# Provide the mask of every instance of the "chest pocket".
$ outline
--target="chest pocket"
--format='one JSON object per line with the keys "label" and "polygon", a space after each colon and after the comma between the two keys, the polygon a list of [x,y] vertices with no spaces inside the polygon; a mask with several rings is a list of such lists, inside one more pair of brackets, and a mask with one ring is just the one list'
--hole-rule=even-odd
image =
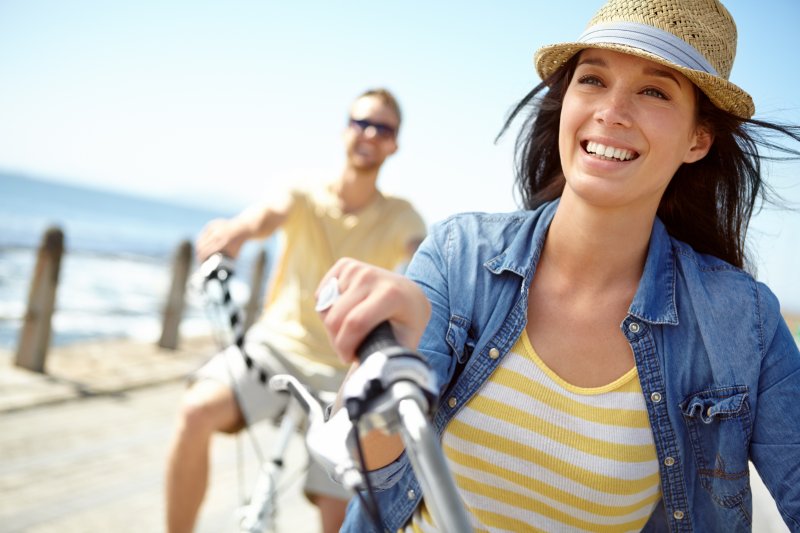
{"label": "chest pocket", "polygon": [[446,341],[456,358],[459,364],[463,364],[471,355],[475,347],[475,337],[472,333],[469,322],[466,318],[456,315],[452,315],[450,319],[446,336]]}
{"label": "chest pocket", "polygon": [[726,507],[739,507],[749,494],[749,476],[748,451],[752,428],[747,386],[733,386],[724,388],[706,390],[689,396],[681,405],[684,420],[688,429],[701,483],[717,504]]}

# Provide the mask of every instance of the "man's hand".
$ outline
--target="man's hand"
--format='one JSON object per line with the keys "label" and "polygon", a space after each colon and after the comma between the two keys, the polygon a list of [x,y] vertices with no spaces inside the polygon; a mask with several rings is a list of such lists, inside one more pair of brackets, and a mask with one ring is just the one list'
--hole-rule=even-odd
{"label": "man's hand", "polygon": [[201,232],[196,241],[196,257],[200,263],[215,253],[220,252],[229,257],[236,258],[242,246],[247,239],[246,233],[240,223],[235,219],[214,219],[207,224]]}

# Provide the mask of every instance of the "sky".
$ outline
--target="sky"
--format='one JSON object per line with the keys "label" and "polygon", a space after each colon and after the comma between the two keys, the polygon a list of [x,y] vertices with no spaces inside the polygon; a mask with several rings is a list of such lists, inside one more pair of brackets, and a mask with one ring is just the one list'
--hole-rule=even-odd
{"label": "sky", "polygon": [[[0,170],[235,212],[289,183],[308,184],[335,178],[344,164],[342,134],[351,100],[365,89],[382,85],[396,93],[405,114],[397,152],[385,165],[379,183],[384,191],[411,199],[429,224],[459,211],[508,211],[518,207],[513,189],[513,147],[517,129],[494,142],[511,107],[539,81],[531,60],[541,45],[576,39],[603,0],[538,1],[417,1],[391,2],[348,0],[139,0],[0,0]],[[757,104],[757,117],[800,123],[800,72],[794,52],[800,3],[795,0],[730,0],[725,3],[738,23],[739,48],[730,80],[749,91]],[[762,213],[755,218],[751,236],[760,278],[768,282],[787,306],[800,312],[800,284],[794,280],[800,268],[800,210]],[[787,201],[800,207],[800,165],[793,163],[771,167],[771,182]]]}

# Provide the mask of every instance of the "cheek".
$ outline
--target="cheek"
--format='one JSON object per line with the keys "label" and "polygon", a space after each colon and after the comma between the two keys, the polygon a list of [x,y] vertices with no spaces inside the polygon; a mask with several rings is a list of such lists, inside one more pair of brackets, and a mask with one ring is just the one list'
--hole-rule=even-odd
{"label": "cheek", "polygon": [[651,145],[662,147],[661,151],[665,160],[664,163],[669,163],[677,168],[683,161],[687,154],[691,144],[691,137],[688,132],[681,131],[685,126],[681,123],[669,123],[663,122],[654,127],[651,137]]}
{"label": "cheek", "polygon": [[575,142],[579,122],[579,118],[575,112],[574,101],[568,97],[563,100],[561,115],[559,121],[558,146],[562,156],[570,152]]}
{"label": "cheek", "polygon": [[352,148],[357,144],[358,138],[358,134],[350,130],[347,130],[344,135],[344,140],[345,146]]}

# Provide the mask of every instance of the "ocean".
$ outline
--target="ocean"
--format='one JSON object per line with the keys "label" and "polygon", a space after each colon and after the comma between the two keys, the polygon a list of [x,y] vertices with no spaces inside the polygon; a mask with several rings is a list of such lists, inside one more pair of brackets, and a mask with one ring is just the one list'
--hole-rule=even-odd
{"label": "ocean", "polygon": [[[126,338],[155,342],[160,334],[162,310],[169,288],[173,255],[181,241],[194,238],[210,219],[236,214],[162,202],[129,195],[41,180],[0,172],[0,350],[14,350],[17,344],[38,247],[47,228],[55,224],[63,230],[65,237],[65,252],[62,262],[50,345],[62,345],[91,339]],[[800,208],[787,211],[765,211],[754,219],[750,243],[759,277],[779,296],[784,310],[800,316],[800,285],[796,282],[800,267]],[[241,304],[249,298],[250,269],[260,248],[274,249],[273,240],[265,243],[247,243],[237,261],[233,290],[234,299]],[[213,332],[200,295],[187,290],[187,306],[181,328],[182,336]],[[799,342],[800,329],[795,326]]]}
{"label": "ocean", "polygon": [[[64,232],[64,252],[62,259],[50,345],[62,345],[91,339],[124,338],[156,342],[160,334],[162,311],[169,289],[173,256],[183,239],[192,241],[210,219],[236,214],[169,203],[112,192],[40,180],[7,173],[0,173],[0,350],[15,351],[24,314],[38,248],[48,227],[57,226]],[[200,294],[188,290],[186,309],[181,327],[181,335],[212,333]],[[262,243],[247,243],[236,263],[234,297],[239,303],[247,300],[251,266]]]}

